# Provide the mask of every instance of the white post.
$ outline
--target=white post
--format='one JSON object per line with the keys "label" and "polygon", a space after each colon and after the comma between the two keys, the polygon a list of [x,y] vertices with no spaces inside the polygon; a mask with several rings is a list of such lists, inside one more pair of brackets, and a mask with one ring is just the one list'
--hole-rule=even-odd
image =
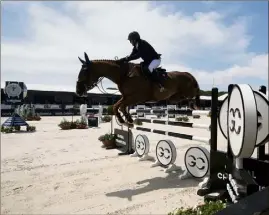
{"label": "white post", "polygon": [[83,120],[85,120],[88,126],[88,122],[86,114],[87,112],[87,104],[81,104],[80,107],[80,114]]}
{"label": "white post", "polygon": [[98,119],[98,124],[101,124],[102,122],[103,106],[99,105]]}

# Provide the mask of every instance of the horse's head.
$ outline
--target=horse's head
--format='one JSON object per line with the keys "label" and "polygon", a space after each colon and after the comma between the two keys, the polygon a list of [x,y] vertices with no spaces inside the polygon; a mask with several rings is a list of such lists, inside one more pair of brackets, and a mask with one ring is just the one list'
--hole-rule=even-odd
{"label": "horse's head", "polygon": [[85,52],[84,55],[85,60],[83,60],[79,57],[78,57],[81,63],[82,63],[82,67],[80,71],[78,76],[78,80],[76,86],[76,93],[78,96],[85,97],[87,96],[87,91],[95,87],[98,83],[98,81],[100,77],[94,70],[92,64],[93,64],[89,59],[87,54]]}

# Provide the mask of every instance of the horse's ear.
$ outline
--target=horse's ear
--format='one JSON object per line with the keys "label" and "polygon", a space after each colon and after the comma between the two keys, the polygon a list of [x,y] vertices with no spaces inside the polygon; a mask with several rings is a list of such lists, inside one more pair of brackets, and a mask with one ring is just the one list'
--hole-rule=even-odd
{"label": "horse's ear", "polygon": [[82,64],[86,64],[86,62],[79,57],[78,58]]}
{"label": "horse's ear", "polygon": [[90,61],[87,54],[86,53],[85,51],[84,53],[84,57],[87,64],[90,64]]}

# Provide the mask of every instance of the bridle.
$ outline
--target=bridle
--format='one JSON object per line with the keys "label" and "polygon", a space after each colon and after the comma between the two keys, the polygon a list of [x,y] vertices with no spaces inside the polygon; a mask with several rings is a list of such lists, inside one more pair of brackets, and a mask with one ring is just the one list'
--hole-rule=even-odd
{"label": "bridle", "polygon": [[[83,85],[84,87],[85,92],[83,93],[82,97],[86,97],[87,96],[87,92],[95,87],[97,87],[101,93],[106,94],[114,95],[118,93],[119,91],[118,89],[117,91],[113,93],[109,92],[106,91],[103,86],[102,81],[105,78],[103,77],[99,77],[97,81],[89,86],[85,83],[87,83],[87,80],[85,80],[77,81],[77,85],[80,84],[78,85]],[[115,60],[118,60],[118,58],[116,55]],[[101,88],[100,90],[100,87],[98,85],[100,82]]]}
{"label": "bridle", "polygon": [[102,81],[104,77],[99,77],[97,81],[89,86],[87,85],[85,80],[79,81],[77,81],[77,84],[82,85],[84,86],[85,92],[84,91],[83,96],[87,96],[87,91],[88,91],[94,88],[95,87],[96,87],[101,91],[98,86],[98,84]]}

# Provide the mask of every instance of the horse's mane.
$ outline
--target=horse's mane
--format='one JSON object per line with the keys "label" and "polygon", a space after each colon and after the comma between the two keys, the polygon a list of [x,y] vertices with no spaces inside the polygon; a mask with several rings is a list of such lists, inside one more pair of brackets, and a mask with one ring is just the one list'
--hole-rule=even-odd
{"label": "horse's mane", "polygon": [[[90,61],[94,62],[102,62],[107,63],[111,65],[115,65],[119,66],[119,63],[118,65],[117,60],[107,59],[97,59],[93,60]],[[137,64],[134,63],[129,63],[129,65],[133,66]]]}
{"label": "horse's mane", "polygon": [[92,62],[103,62],[112,63],[116,63],[116,61],[111,59],[94,59],[96,60],[92,60]]}

